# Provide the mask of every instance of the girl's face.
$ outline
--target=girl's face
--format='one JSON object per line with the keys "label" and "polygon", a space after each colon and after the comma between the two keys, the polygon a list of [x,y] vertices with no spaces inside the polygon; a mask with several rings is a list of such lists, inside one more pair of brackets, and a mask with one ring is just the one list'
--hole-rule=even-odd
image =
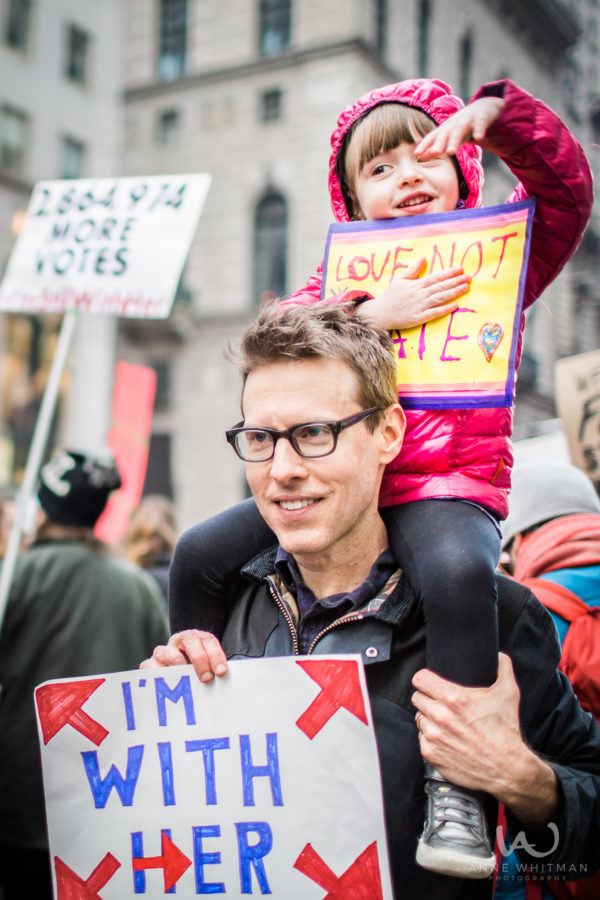
{"label": "girl's face", "polygon": [[355,179],[354,192],[364,220],[386,219],[455,210],[459,199],[459,188],[456,170],[452,158],[446,154],[424,161],[420,160],[415,152],[416,144],[403,143],[377,155],[363,165]]}

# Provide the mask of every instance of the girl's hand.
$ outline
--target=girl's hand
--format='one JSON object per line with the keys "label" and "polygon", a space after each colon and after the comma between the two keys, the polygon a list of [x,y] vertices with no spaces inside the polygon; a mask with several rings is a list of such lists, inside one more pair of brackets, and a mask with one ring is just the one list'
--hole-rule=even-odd
{"label": "girl's hand", "polygon": [[453,156],[462,144],[472,142],[476,143],[483,140],[489,127],[495,122],[504,107],[505,103],[504,99],[489,96],[481,98],[469,104],[465,108],[454,114],[443,123],[427,134],[420,142],[414,151],[422,159],[427,160],[445,153]]}
{"label": "girl's hand", "polygon": [[461,267],[456,267],[423,277],[419,277],[426,263],[424,257],[413,266],[407,269],[404,275],[393,280],[388,287],[379,297],[364,301],[356,307],[355,315],[362,318],[367,318],[385,329],[404,329],[420,325],[450,313],[459,307],[457,299],[469,291],[471,279]]}

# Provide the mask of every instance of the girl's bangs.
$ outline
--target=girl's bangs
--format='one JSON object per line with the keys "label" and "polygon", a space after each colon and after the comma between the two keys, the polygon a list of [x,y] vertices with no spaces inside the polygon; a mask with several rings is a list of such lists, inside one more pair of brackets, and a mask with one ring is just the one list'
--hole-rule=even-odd
{"label": "girl's bangs", "polygon": [[380,153],[384,153],[404,143],[415,144],[436,126],[436,122],[419,109],[396,103],[385,103],[373,109],[362,119],[357,124],[350,143],[356,146],[350,151],[358,170]]}

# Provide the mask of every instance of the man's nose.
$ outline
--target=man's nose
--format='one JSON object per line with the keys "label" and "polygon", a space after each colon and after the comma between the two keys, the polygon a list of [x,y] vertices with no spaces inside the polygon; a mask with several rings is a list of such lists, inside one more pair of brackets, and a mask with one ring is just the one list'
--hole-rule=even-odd
{"label": "man's nose", "polygon": [[286,481],[293,478],[304,477],[306,474],[306,466],[304,458],[296,451],[289,440],[285,438],[281,438],[276,441],[270,471],[271,477],[279,481]]}

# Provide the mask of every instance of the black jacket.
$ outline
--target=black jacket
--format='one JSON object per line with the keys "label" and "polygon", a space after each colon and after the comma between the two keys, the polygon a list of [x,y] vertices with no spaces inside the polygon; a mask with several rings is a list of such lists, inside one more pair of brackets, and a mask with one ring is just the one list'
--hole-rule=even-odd
{"label": "black jacket", "polygon": [[[364,661],[380,760],[390,863],[396,898],[442,900],[492,897],[492,880],[470,881],[436,875],[415,863],[416,844],[424,822],[424,777],[412,702],[412,675],[425,665],[425,630],[422,612],[405,576],[377,612],[328,628],[317,640],[313,652],[320,654],[360,653]],[[581,710],[567,679],[556,670],[560,652],[551,618],[529,591],[510,579],[499,577],[499,632],[501,649],[510,655],[521,691],[520,719],[524,736],[533,748],[553,763],[565,801],[559,823],[560,842],[555,852],[545,858],[520,859],[533,865],[536,872],[565,873],[573,880],[573,864],[588,866],[581,873],[589,875],[600,865],[600,729],[593,718]],[[242,571],[249,585],[230,600],[230,611],[222,643],[228,658],[293,655],[296,651],[293,622],[272,577],[276,547],[254,558]],[[548,828],[537,834],[511,819],[513,834],[523,829],[538,853],[554,841]],[[492,797],[487,800],[489,834],[495,834],[497,806]]]}

